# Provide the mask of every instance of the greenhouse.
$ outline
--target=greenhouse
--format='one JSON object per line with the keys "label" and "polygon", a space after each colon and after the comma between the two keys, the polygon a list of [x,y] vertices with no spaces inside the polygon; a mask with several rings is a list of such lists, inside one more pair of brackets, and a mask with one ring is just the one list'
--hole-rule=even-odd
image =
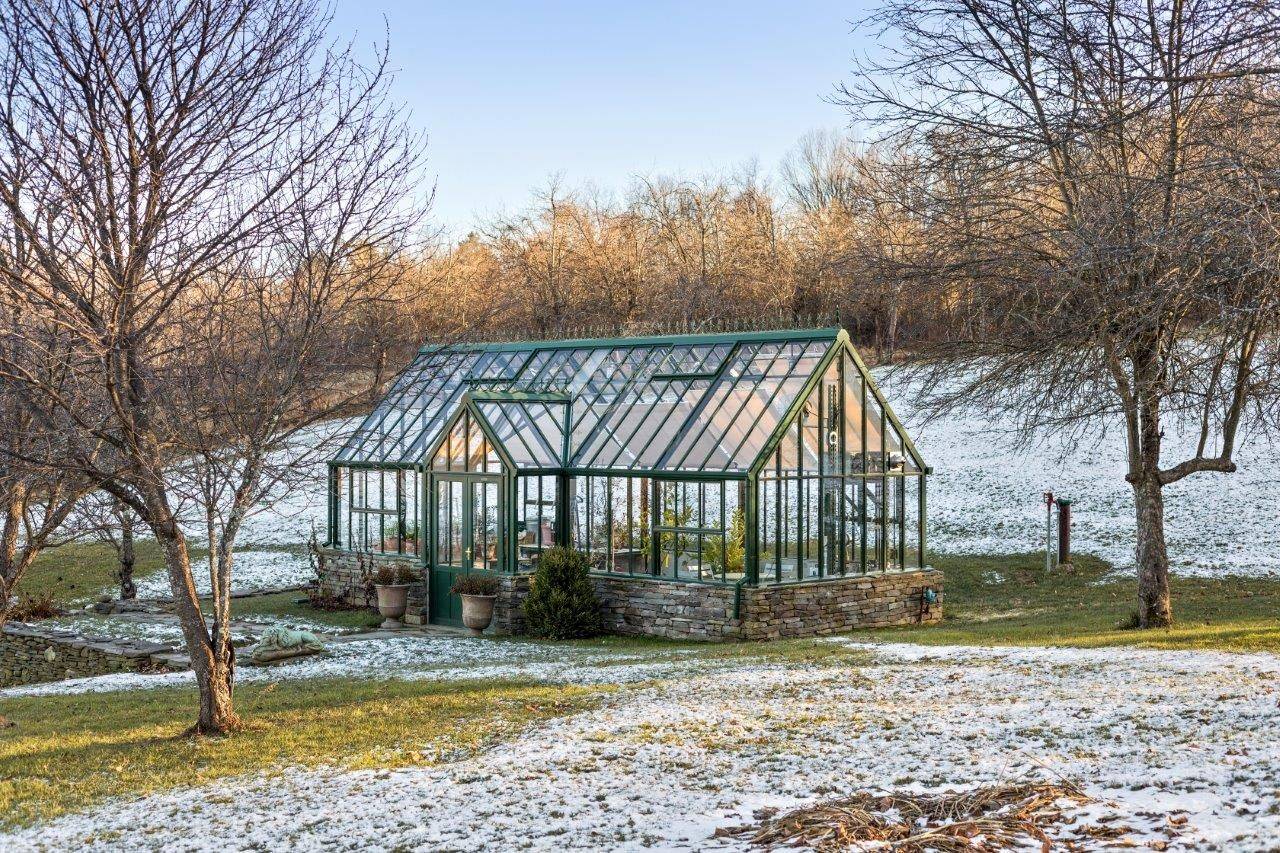
{"label": "greenhouse", "polygon": [[[519,593],[544,549],[561,544],[587,553],[613,627],[635,633],[740,637],[760,590],[805,585],[804,607],[821,611],[836,604],[879,618],[877,588],[895,600],[919,595],[922,620],[939,582],[925,567],[926,465],[841,329],[807,330],[424,347],[330,463],[328,533],[324,552],[333,567],[368,567],[380,560],[407,561],[422,571],[421,621],[456,624],[460,605],[448,590],[457,575],[483,571],[508,579],[507,628],[519,630]],[[915,583],[846,583],[906,574],[925,578]],[[805,633],[821,633],[823,613]]]}

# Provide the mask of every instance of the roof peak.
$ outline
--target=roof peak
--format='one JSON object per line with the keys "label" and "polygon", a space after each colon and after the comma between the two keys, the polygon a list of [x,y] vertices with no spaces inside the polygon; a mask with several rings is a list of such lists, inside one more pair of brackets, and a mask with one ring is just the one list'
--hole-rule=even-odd
{"label": "roof peak", "polygon": [[672,334],[620,335],[596,337],[575,337],[559,339],[478,342],[464,341],[423,345],[419,352],[448,350],[463,351],[495,351],[645,346],[665,343],[689,345],[747,341],[833,339],[848,339],[848,333],[839,326],[741,330],[735,331],[693,332]]}

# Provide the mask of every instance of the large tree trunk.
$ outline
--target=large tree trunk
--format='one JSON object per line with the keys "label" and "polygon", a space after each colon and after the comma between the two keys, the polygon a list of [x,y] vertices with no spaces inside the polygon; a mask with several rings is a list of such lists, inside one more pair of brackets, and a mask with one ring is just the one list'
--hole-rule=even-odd
{"label": "large tree trunk", "polygon": [[234,651],[228,639],[224,637],[217,642],[202,646],[199,655],[193,656],[192,665],[196,673],[200,696],[199,714],[194,733],[208,735],[225,734],[239,727],[240,720],[233,707]]}
{"label": "large tree trunk", "polygon": [[1166,627],[1172,624],[1168,558],[1164,532],[1163,488],[1156,475],[1152,474],[1134,485],[1137,528],[1138,610],[1139,628]]}
{"label": "large tree trunk", "polygon": [[227,634],[220,631],[211,635],[206,624],[192,576],[189,552],[184,535],[163,500],[153,499],[151,505],[152,515],[167,514],[164,522],[150,524],[165,557],[175,608],[191,660],[200,694],[199,715],[190,733],[204,735],[223,735],[240,727],[240,720],[233,707],[234,652]]}

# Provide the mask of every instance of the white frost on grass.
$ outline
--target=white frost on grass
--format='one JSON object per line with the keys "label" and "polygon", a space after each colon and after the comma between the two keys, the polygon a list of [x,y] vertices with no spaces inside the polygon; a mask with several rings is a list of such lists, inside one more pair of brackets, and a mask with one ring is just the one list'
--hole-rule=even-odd
{"label": "white frost on grass", "polygon": [[[1263,850],[1280,838],[1280,817],[1273,813],[1280,776],[1280,743],[1272,735],[1276,722],[1276,656],[1130,650],[940,649],[896,645],[873,648],[871,665],[829,660],[814,664],[737,660],[707,671],[691,665],[665,682],[621,689],[597,709],[546,724],[476,757],[398,771],[287,770],[105,805],[0,839],[8,849],[296,849],[528,849],[697,850],[742,845],[711,836],[717,827],[747,822],[756,807],[792,807],[860,790],[938,790],[1006,780],[1028,773],[1071,776],[1104,802],[1075,812],[1072,833],[1105,817],[1138,847],[1159,839],[1176,849]],[[1185,827],[1172,826],[1166,816],[1181,809],[1188,815]],[[1102,849],[1107,842],[1094,842],[1079,849]],[[562,648],[562,658],[585,652]]]}
{"label": "white frost on grass", "polygon": [[[928,547],[950,553],[1008,554],[1044,549],[1045,510],[1041,497],[1046,489],[1073,501],[1073,549],[1097,555],[1125,570],[1134,566],[1135,522],[1131,487],[1125,482],[1125,444],[1122,430],[1092,431],[1075,448],[1056,438],[1021,448],[1012,438],[1011,425],[972,414],[954,414],[930,420],[916,414],[905,385],[890,378],[880,385],[926,460],[935,470],[928,483]],[[1166,533],[1173,573],[1186,576],[1273,575],[1280,571],[1280,448],[1264,437],[1254,435],[1235,453],[1239,470],[1234,474],[1202,473],[1185,478],[1165,489]],[[1165,459],[1179,461],[1194,452],[1197,434],[1172,422],[1165,424]]]}
{"label": "white frost on grass", "polygon": [[[276,550],[247,550],[234,552],[232,574],[232,591],[238,591],[303,585],[311,579],[312,571],[306,554]],[[138,596],[145,599],[170,596],[169,575],[164,571],[158,571],[137,582]],[[207,560],[201,558],[193,560],[192,571],[198,594],[210,595],[211,586]]]}
{"label": "white frost on grass", "polygon": [[[679,650],[631,652],[539,643],[444,636],[409,635],[396,637],[353,638],[330,643],[325,654],[303,657],[268,666],[241,665],[237,670],[237,683],[246,683],[324,678],[418,680],[515,679],[577,684],[634,682],[660,677],[689,669],[688,657]],[[159,688],[195,682],[190,672],[154,674],[138,673],[92,677],[18,686],[0,690],[0,698],[42,695],[62,695]]]}
{"label": "white frost on grass", "polygon": [[91,613],[75,613],[70,615],[41,620],[36,627],[74,631],[86,637],[117,638],[140,640],[153,643],[165,643],[180,644],[184,641],[176,618],[138,619],[96,615]]}

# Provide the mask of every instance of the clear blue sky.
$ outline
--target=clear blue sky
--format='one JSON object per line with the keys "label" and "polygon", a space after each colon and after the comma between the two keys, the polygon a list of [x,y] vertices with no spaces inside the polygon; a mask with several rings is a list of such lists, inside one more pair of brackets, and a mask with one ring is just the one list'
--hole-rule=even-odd
{"label": "clear blue sky", "polygon": [[731,168],[756,158],[763,169],[771,171],[802,134],[813,129],[847,127],[844,111],[823,100],[848,73],[854,52],[874,47],[854,40],[849,22],[865,15],[866,3],[795,0],[788,2],[415,2],[411,0],[337,0],[333,35],[366,44],[383,39],[384,19],[389,24],[392,61],[398,72],[395,92],[429,134],[428,171],[437,183],[435,220],[459,235],[480,217],[524,206],[532,189],[559,172],[571,186],[590,181],[608,190],[622,190],[633,174],[654,172],[691,175]]}

